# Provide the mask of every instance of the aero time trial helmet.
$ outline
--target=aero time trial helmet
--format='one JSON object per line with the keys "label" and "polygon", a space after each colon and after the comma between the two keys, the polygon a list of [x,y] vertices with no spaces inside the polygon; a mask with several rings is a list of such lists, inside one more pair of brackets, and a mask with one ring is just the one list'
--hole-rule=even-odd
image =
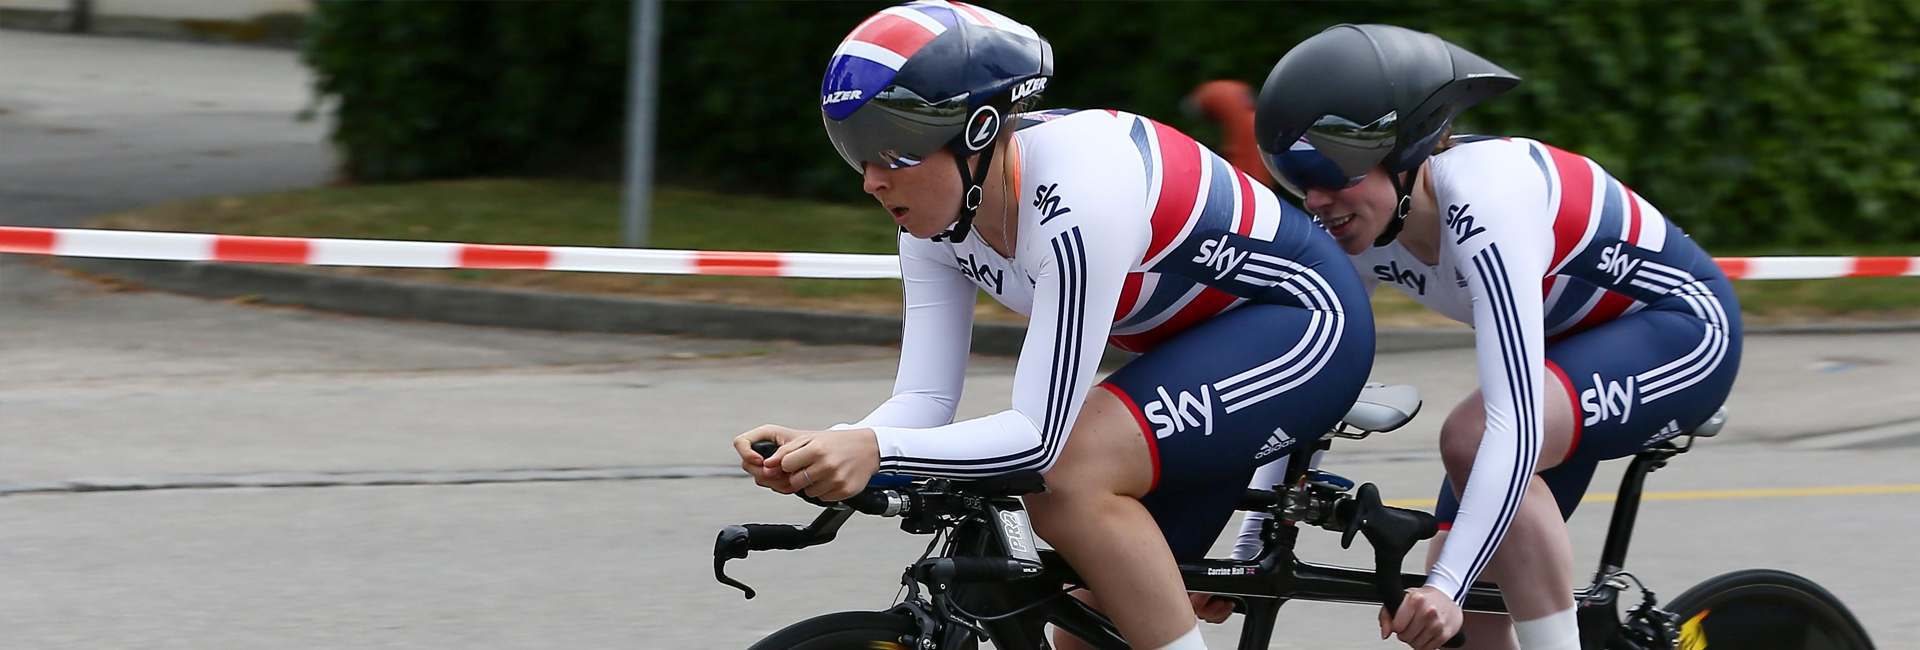
{"label": "aero time trial helmet", "polygon": [[1479,56],[1428,33],[1395,26],[1342,24],[1330,27],[1290,49],[1272,69],[1257,99],[1255,133],[1264,161],[1277,181],[1295,196],[1304,197],[1308,188],[1337,189],[1353,186],[1377,164],[1390,174],[1399,198],[1394,218],[1375,245],[1391,243],[1411,206],[1410,197],[1419,166],[1429,156],[1454,119],[1465,108],[1517,86],[1519,77]]}
{"label": "aero time trial helmet", "polygon": [[[821,109],[827,134],[841,157],[858,172],[868,163],[895,168],[916,165],[943,146],[953,150],[964,191],[958,221],[943,237],[962,242],[983,196],[983,183],[1006,118],[1033,105],[1053,73],[1051,46],[1031,28],[995,12],[959,2],[921,0],[888,8],[861,22],[835,49],[821,87]],[[976,168],[966,161],[980,153]]]}

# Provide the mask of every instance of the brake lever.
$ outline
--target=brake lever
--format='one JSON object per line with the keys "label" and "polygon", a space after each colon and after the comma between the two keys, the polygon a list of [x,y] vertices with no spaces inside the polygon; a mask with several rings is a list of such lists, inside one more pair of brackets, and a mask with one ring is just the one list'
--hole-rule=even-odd
{"label": "brake lever", "polygon": [[[1344,504],[1349,508],[1346,528],[1342,532],[1342,548],[1348,548],[1355,532],[1364,535],[1374,551],[1375,559],[1374,584],[1389,618],[1395,618],[1404,596],[1404,587],[1401,581],[1401,568],[1405,557],[1417,542],[1433,537],[1437,531],[1436,523],[1428,513],[1406,510],[1396,512],[1382,504],[1377,486],[1367,483],[1360,486],[1352,500]],[[1462,647],[1466,641],[1465,632],[1458,632],[1442,645],[1448,648]]]}
{"label": "brake lever", "polygon": [[749,532],[744,526],[735,525],[722,528],[716,540],[714,554],[714,567],[715,579],[722,584],[739,589],[744,592],[744,598],[751,600],[757,595],[755,590],[743,583],[727,576],[724,571],[725,564],[731,559],[744,559],[750,552],[748,544]]}

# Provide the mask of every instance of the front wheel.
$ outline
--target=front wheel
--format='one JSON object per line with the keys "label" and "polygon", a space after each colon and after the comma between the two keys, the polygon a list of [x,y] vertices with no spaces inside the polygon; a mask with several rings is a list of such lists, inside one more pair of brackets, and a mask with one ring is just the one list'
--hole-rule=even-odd
{"label": "front wheel", "polygon": [[1724,574],[1702,582],[1673,599],[1665,608],[1680,616],[1679,650],[1713,650],[1723,648],[1775,648],[1783,650],[1871,650],[1873,646],[1862,626],[1840,600],[1814,582],[1793,574],[1777,570],[1751,569]]}
{"label": "front wheel", "polygon": [[912,641],[917,633],[916,625],[910,617],[890,612],[841,612],[807,619],[776,632],[750,647],[749,650],[914,650]]}

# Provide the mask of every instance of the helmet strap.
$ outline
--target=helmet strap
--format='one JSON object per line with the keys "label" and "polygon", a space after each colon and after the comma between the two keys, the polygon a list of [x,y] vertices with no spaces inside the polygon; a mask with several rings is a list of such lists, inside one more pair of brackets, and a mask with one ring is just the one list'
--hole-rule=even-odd
{"label": "helmet strap", "polygon": [[984,182],[987,178],[998,141],[997,136],[978,151],[978,166],[970,168],[967,162],[967,156],[957,151],[954,157],[959,174],[963,191],[957,220],[949,230],[933,237],[933,241],[945,241],[958,244],[964,241],[971,231],[971,225],[984,198]]}
{"label": "helmet strap", "polygon": [[1404,227],[1404,222],[1411,209],[1411,194],[1416,185],[1419,169],[1417,164],[1413,169],[1402,174],[1389,174],[1389,178],[1393,185],[1397,196],[1397,203],[1393,216],[1381,234],[1374,242],[1374,247],[1382,247],[1392,243]]}

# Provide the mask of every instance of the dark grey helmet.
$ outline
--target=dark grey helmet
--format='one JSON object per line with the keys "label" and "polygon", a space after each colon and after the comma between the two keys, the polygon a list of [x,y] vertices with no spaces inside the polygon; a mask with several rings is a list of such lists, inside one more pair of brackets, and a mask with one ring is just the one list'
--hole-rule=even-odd
{"label": "dark grey helmet", "polygon": [[[1362,175],[1376,163],[1395,173],[1413,170],[1424,160],[1452,121],[1464,108],[1517,86],[1519,77],[1479,56],[1427,33],[1393,25],[1335,25],[1293,47],[1274,66],[1261,90],[1257,103],[1255,131],[1259,146],[1268,154],[1285,154],[1302,136],[1350,176]],[[1326,127],[1309,132],[1318,123]]]}
{"label": "dark grey helmet", "polygon": [[1339,189],[1356,185],[1376,164],[1388,171],[1399,198],[1393,219],[1375,243],[1384,246],[1396,237],[1409,210],[1418,169],[1458,114],[1467,107],[1517,86],[1520,77],[1436,36],[1394,25],[1335,25],[1293,47],[1276,63],[1262,88],[1256,104],[1255,138],[1274,180],[1300,198],[1311,188]]}

